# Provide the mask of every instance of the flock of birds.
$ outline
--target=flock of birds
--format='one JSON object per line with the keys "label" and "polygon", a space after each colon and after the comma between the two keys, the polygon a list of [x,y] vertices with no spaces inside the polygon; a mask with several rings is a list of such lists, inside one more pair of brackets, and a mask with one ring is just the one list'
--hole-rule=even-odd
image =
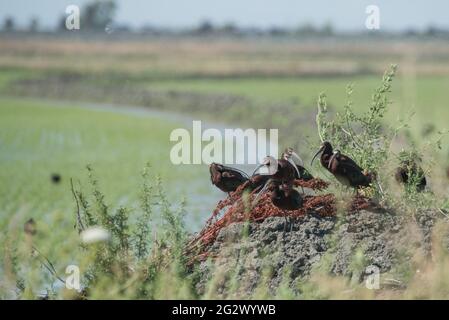
{"label": "flock of birds", "polygon": [[[278,160],[271,156],[265,157],[263,161],[253,172],[251,176],[239,169],[212,162],[209,168],[212,185],[227,193],[235,192],[241,185],[246,184],[246,189],[251,192],[258,192],[253,204],[254,206],[262,194],[269,191],[272,204],[282,210],[296,210],[302,207],[303,197],[295,188],[295,180],[309,181],[315,179],[306,168],[300,156],[291,148],[287,148]],[[363,169],[352,159],[338,150],[334,150],[330,142],[325,141],[313,157],[311,163],[320,155],[320,164],[335,177],[341,184],[358,190],[365,187],[369,187],[375,178],[375,173],[369,173]],[[396,181],[405,185],[409,184],[413,178],[418,180],[413,182],[417,192],[421,192],[425,190],[427,183],[423,169],[414,160],[404,160],[396,170],[395,175]],[[55,184],[60,184],[61,176],[57,173],[53,173],[50,180]],[[258,172],[262,167],[266,169],[264,173]],[[447,176],[449,179],[449,168],[447,168]]]}
{"label": "flock of birds", "polygon": [[[292,148],[287,148],[278,160],[268,155],[254,171],[251,176],[238,169],[215,163],[210,164],[210,173],[212,184],[224,192],[229,193],[235,191],[246,182],[248,190],[258,192],[253,204],[254,206],[262,194],[269,191],[272,204],[282,210],[297,210],[303,205],[303,197],[294,187],[294,181],[298,179],[306,181],[315,179],[304,166],[303,161]],[[321,165],[335,177],[342,185],[353,188],[357,191],[362,188],[369,187],[375,179],[375,173],[370,173],[363,169],[352,159],[338,150],[334,150],[330,142],[325,141],[312,159],[311,166],[319,154]],[[424,192],[427,182],[423,169],[414,160],[406,160],[401,162],[395,173],[396,182],[406,185],[410,183],[413,177],[418,180],[413,182],[417,192]],[[266,169],[264,173],[258,173],[262,166]]]}
{"label": "flock of birds", "polygon": [[[261,195],[267,192],[271,193],[270,197],[273,205],[283,210],[296,210],[302,207],[303,201],[303,197],[294,187],[294,181],[298,179],[306,181],[310,180],[314,178],[304,166],[302,159],[294,152],[292,148],[287,148],[278,160],[270,156],[265,157],[262,163],[256,168],[251,176],[240,170],[219,164],[213,162],[210,166],[211,183],[223,191],[227,193],[233,192],[244,183],[247,183],[247,188],[251,191],[259,191],[252,204],[256,204]],[[353,160],[349,157],[343,154],[338,150],[334,150],[330,142],[325,141],[312,159],[311,166],[318,155],[320,155],[320,162],[323,167],[332,174],[343,185],[357,189],[370,186],[374,178],[372,174],[366,172]],[[258,173],[263,166],[266,169],[264,173]]]}

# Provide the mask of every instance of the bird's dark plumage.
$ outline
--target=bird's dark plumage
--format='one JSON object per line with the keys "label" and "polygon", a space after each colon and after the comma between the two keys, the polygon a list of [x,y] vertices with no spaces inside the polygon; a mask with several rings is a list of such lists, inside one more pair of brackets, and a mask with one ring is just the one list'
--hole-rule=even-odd
{"label": "bird's dark plumage", "polygon": [[302,204],[302,199],[298,192],[293,189],[294,180],[298,178],[300,175],[296,164],[292,158],[292,155],[298,157],[289,147],[282,155],[281,158],[277,160],[271,156],[267,156],[264,160],[264,162],[254,170],[253,177],[258,169],[264,166],[268,169],[268,174],[265,174],[266,179],[262,189],[256,197],[253,203],[256,203],[262,193],[263,194],[268,189],[272,191],[271,195],[272,203],[279,207],[284,206],[291,209],[284,209],[287,210],[293,210]]}
{"label": "bird's dark plumage", "polygon": [[401,161],[400,166],[396,170],[395,174],[395,178],[397,182],[405,185],[412,183],[416,184],[416,191],[420,192],[424,191],[427,184],[425,174],[423,170],[415,161],[409,160]]}
{"label": "bird's dark plumage", "polygon": [[338,153],[333,156],[329,162],[328,166],[328,170],[333,173],[337,180],[344,185],[356,188],[364,187],[368,187],[372,180],[370,176],[364,173],[362,168],[357,165],[352,159],[344,155]]}
{"label": "bird's dark plumage", "polygon": [[298,177],[298,173],[297,168],[295,164],[291,159],[290,155],[284,152],[281,157],[281,158],[276,160],[274,157],[268,156],[265,158],[263,163],[256,168],[253,174],[254,175],[256,171],[260,168],[265,166],[268,170],[268,174],[265,174],[274,181],[281,183],[285,183],[292,184],[294,180]]}
{"label": "bird's dark plumage", "polygon": [[269,175],[255,174],[252,176],[251,176],[249,184],[249,188],[251,191],[260,189],[261,188],[265,185],[270,178],[270,176]]}
{"label": "bird's dark plumage", "polygon": [[363,169],[353,160],[349,157],[342,154],[338,150],[334,152],[332,145],[328,142],[324,142],[314,158],[321,152],[320,161],[323,167],[335,176],[338,181],[344,185],[355,188],[368,187],[372,181],[372,176],[363,172]]}
{"label": "bird's dark plumage", "polygon": [[238,187],[250,179],[247,174],[237,169],[232,168],[216,163],[212,163],[209,168],[210,172],[211,181],[213,185],[214,185],[224,192],[228,193],[235,191]]}
{"label": "bird's dark plumage", "polygon": [[294,180],[297,176],[297,173],[295,167],[287,160],[283,158],[278,160],[278,169],[276,173],[272,176],[272,179],[275,180],[283,182],[290,182]]}
{"label": "bird's dark plumage", "polygon": [[306,181],[308,181],[314,178],[303,165],[303,162],[299,155],[290,147],[283,152],[282,158],[288,159],[290,163],[294,164],[296,167],[296,172],[295,177],[296,179],[300,179]]}
{"label": "bird's dark plumage", "polygon": [[313,175],[306,169],[302,166],[300,165],[296,165],[297,168],[299,173],[299,176],[297,176],[297,179],[302,179],[300,180],[308,181],[314,179]]}
{"label": "bird's dark plumage", "polygon": [[273,189],[271,195],[271,200],[273,204],[280,209],[285,210],[296,210],[302,207],[303,200],[299,192],[287,185],[283,184],[274,184]]}

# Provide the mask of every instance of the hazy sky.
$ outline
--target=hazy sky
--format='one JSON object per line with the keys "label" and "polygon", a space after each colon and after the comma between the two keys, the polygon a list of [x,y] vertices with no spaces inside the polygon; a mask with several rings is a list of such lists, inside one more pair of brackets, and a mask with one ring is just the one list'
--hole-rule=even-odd
{"label": "hazy sky", "polygon": [[[201,20],[208,19],[216,23],[232,22],[245,26],[256,26],[260,27],[281,26],[293,27],[307,23],[322,25],[327,22],[331,22],[338,30],[361,30],[364,26],[366,16],[365,9],[367,5],[375,4],[379,6],[381,16],[381,29],[398,30],[408,28],[424,28],[430,25],[449,28],[449,0],[418,0],[414,1],[406,0],[344,0],[340,1],[332,0],[219,0],[117,0],[119,8],[116,20],[120,23],[125,23],[137,28],[145,24],[173,27],[194,26]],[[13,16],[19,25],[27,26],[32,16],[38,17],[41,25],[48,27],[55,25],[58,19],[64,12],[67,5],[76,4],[82,7],[88,0],[0,0],[0,22],[7,16]]]}

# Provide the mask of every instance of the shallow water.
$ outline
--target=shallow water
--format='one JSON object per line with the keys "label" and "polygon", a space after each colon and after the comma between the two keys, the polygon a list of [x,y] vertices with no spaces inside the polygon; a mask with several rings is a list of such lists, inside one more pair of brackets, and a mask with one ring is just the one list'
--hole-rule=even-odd
{"label": "shallow water", "polygon": [[[165,181],[170,189],[170,194],[178,202],[184,195],[186,199],[186,225],[190,231],[196,231],[200,229],[211,214],[215,206],[218,201],[225,198],[226,194],[214,187],[211,183],[207,164],[202,164],[200,171],[202,173],[186,183],[178,184],[171,181]],[[192,128],[192,122],[196,120],[201,120],[201,126],[203,131],[210,128],[218,129],[224,136],[224,129],[235,129],[228,125],[203,121],[197,117],[193,117],[169,111],[158,110],[146,107],[93,103],[75,103],[62,101],[45,101],[46,105],[62,108],[67,107],[74,108],[72,107],[81,108],[103,112],[111,112],[139,118],[146,117],[154,119],[160,119],[180,128],[184,128],[191,132]],[[235,165],[233,166],[251,174],[254,169],[255,165]],[[245,152],[247,145],[235,143],[235,156],[243,156],[237,152]],[[261,141],[267,144],[265,150],[272,150],[277,148],[269,144],[269,141]],[[130,204],[126,196],[120,199],[121,204]],[[267,154],[259,153],[256,158],[261,159]],[[190,165],[179,165],[185,167],[185,170],[189,170]],[[198,165],[193,165],[198,171]],[[169,143],[169,136],[166,141]],[[243,155],[246,161],[248,159]],[[136,206],[131,203],[130,206]]]}

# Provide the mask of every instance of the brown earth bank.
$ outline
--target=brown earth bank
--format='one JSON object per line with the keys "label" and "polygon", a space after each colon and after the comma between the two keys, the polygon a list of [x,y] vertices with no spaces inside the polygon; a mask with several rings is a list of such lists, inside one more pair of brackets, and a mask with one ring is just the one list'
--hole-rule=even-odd
{"label": "brown earth bank", "polygon": [[[249,214],[249,221],[235,219],[217,229],[215,237],[207,238],[205,234],[226,217],[227,211],[208,226],[193,239],[191,243],[206,238],[201,250],[197,251],[193,264],[197,265],[199,270],[197,288],[199,295],[213,290],[221,298],[233,297],[252,298],[261,287],[273,295],[283,286],[300,296],[302,288],[300,284],[308,280],[315,272],[322,272],[331,276],[345,276],[350,282],[361,284],[369,274],[370,267],[378,268],[381,274],[388,274],[387,280],[381,282],[382,288],[401,290],[406,289],[405,269],[410,268],[412,259],[417,253],[429,260],[432,253],[432,231],[435,221],[442,216],[432,210],[424,211],[413,217],[408,215],[378,206],[368,205],[353,208],[354,203],[360,205],[362,201],[358,196],[343,213],[323,213],[322,204],[314,208],[310,208],[302,214],[269,214],[259,219],[255,219]],[[330,201],[329,195],[319,196],[324,201]]]}

